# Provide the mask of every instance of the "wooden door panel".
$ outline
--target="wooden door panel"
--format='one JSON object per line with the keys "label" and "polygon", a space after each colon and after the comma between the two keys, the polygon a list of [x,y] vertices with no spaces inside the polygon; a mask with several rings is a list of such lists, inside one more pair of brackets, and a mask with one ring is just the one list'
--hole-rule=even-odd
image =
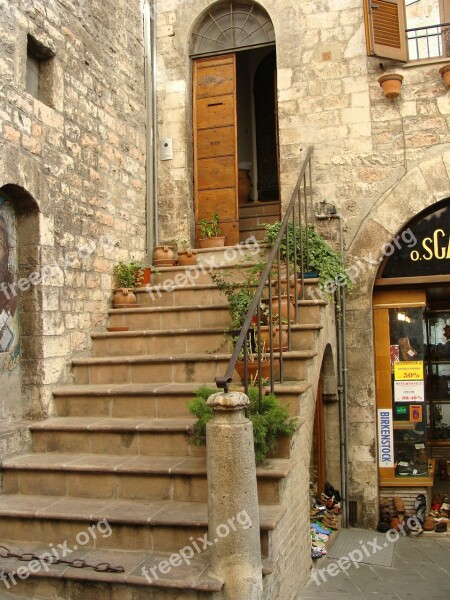
{"label": "wooden door panel", "polygon": [[214,212],[219,213],[219,224],[226,239],[226,245],[238,244],[239,237],[237,178],[237,132],[235,58],[235,54],[199,60],[194,62],[194,89],[193,98],[194,120],[194,202],[196,226],[196,239],[199,239],[199,221],[204,218],[209,222]]}
{"label": "wooden door panel", "polygon": [[198,131],[197,149],[199,159],[220,156],[231,156],[234,154],[235,138],[235,130],[233,126],[229,127],[201,130]]}
{"label": "wooden door panel", "polygon": [[203,66],[198,69],[196,95],[198,99],[213,96],[218,96],[228,94],[234,94],[235,85],[234,66],[234,61],[230,60],[222,61],[215,60],[213,66]]}
{"label": "wooden door panel", "polygon": [[224,96],[218,96],[197,100],[197,127],[199,130],[204,129],[208,129],[235,125],[235,110],[234,95],[228,95]]}
{"label": "wooden door panel", "polygon": [[233,181],[235,173],[235,162],[234,157],[222,157],[207,159],[199,159],[197,167],[198,169],[198,190],[207,190],[227,188],[233,187]]}
{"label": "wooden door panel", "polygon": [[232,188],[227,189],[202,191],[199,192],[198,215],[198,219],[200,220],[204,218],[209,219],[211,215],[217,208],[217,206],[221,206],[220,218],[224,220],[234,220],[234,210],[233,203],[236,189]]}

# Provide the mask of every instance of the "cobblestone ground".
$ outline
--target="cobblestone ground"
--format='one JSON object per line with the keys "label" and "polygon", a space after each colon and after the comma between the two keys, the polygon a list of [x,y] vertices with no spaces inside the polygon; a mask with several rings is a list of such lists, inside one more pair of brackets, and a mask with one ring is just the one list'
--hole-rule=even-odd
{"label": "cobblestone ground", "polygon": [[[395,544],[393,566],[390,568],[360,564],[359,568],[352,566],[347,572],[340,572],[334,577],[328,577],[327,581],[318,585],[312,580],[300,593],[297,600],[445,600],[450,599],[450,537],[436,538],[408,538],[400,538]],[[324,569],[336,560],[325,557],[316,562],[316,569]]]}

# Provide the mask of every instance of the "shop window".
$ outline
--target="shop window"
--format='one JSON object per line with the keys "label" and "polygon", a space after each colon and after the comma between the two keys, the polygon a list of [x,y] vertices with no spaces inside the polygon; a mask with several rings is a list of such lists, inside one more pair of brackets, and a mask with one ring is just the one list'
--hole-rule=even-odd
{"label": "shop window", "polygon": [[368,54],[380,57],[393,59],[401,61],[425,59],[450,56],[450,3],[446,0],[364,0],[366,22]]}
{"label": "shop window", "polygon": [[30,35],[28,35],[27,44],[26,79],[26,91],[33,96],[42,102],[50,106],[52,105],[52,94],[54,59],[55,55],[53,51],[43,45]]}

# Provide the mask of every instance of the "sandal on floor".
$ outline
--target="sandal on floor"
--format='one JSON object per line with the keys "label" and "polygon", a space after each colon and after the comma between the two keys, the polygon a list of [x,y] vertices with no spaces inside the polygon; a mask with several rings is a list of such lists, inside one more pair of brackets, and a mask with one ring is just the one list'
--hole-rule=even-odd
{"label": "sandal on floor", "polygon": [[396,496],[394,497],[393,498],[393,503],[397,514],[401,522],[404,518],[406,513],[405,505],[403,499],[400,497]]}
{"label": "sandal on floor", "polygon": [[427,516],[423,524],[423,530],[426,531],[434,531],[436,526],[436,524],[432,516]]}
{"label": "sandal on floor", "polygon": [[447,532],[447,522],[440,522],[436,524],[435,531],[439,533]]}

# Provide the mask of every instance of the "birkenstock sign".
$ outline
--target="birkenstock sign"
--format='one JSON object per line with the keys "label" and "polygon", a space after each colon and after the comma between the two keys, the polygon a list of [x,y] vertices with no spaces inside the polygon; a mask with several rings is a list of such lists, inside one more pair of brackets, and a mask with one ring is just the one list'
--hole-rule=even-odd
{"label": "birkenstock sign", "polygon": [[393,424],[392,409],[378,409],[378,432],[379,440],[378,438],[379,452],[379,467],[394,467],[393,440]]}

